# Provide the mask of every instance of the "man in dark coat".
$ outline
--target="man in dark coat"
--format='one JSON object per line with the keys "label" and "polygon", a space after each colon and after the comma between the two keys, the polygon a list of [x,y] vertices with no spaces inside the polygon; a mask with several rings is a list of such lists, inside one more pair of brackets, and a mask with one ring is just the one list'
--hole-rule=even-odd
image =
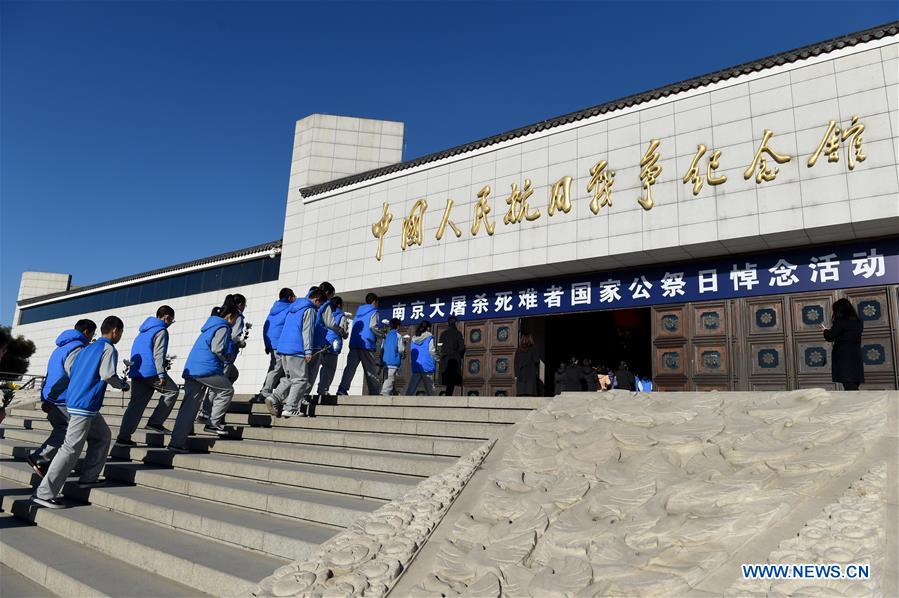
{"label": "man in dark coat", "polygon": [[463,335],[457,328],[457,320],[455,316],[450,316],[447,321],[448,328],[439,336],[439,345],[441,380],[446,387],[446,396],[452,396],[456,386],[462,386],[462,364],[465,351],[465,347]]}
{"label": "man in dark coat", "polygon": [[621,361],[618,369],[615,373],[618,385],[617,388],[623,390],[636,391],[636,379],[633,373],[629,371],[629,366],[625,361]]}
{"label": "man in dark coat", "polygon": [[539,371],[540,359],[538,351],[534,344],[533,338],[530,334],[524,333],[521,337],[520,343],[514,357],[514,366],[516,378],[516,396],[538,396],[539,392]]}

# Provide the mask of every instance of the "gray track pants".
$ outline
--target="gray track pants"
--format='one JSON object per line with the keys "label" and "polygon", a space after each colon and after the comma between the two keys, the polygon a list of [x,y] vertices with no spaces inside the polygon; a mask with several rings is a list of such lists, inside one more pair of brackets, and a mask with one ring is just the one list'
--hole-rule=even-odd
{"label": "gray track pants", "polygon": [[434,383],[434,373],[418,373],[412,372],[405,394],[408,396],[414,396],[420,381],[424,383],[426,396],[433,396],[437,395]]}
{"label": "gray track pants", "polygon": [[37,497],[48,500],[56,497],[62,489],[67,477],[71,473],[87,441],[87,449],[80,473],[79,481],[87,482],[96,481],[105,465],[111,441],[111,432],[102,415],[90,417],[70,415],[65,439],[52,461],[46,475],[41,482],[35,493]]}
{"label": "gray track pants", "polygon": [[270,362],[269,369],[266,375],[265,381],[260,393],[264,397],[269,397],[285,375],[282,357],[276,351],[272,350],[270,354]]}
{"label": "gray track pants", "polygon": [[319,372],[319,381],[317,391],[317,395],[327,395],[334,378],[336,371],[338,359],[338,354],[327,351],[321,355],[321,364]]}
{"label": "gray track pants", "polygon": [[399,368],[394,366],[384,366],[386,369],[386,377],[380,394],[383,396],[390,396],[394,392],[397,372]]}
{"label": "gray track pants", "polygon": [[30,455],[35,462],[44,467],[50,463],[65,439],[68,425],[69,417],[64,405],[54,405],[46,402],[42,402],[42,409],[46,408],[47,420],[52,425],[52,430],[49,437],[45,440],[43,444]]}
{"label": "gray track pants", "polygon": [[318,356],[307,363],[303,355],[283,355],[282,359],[286,374],[272,394],[277,403],[285,405],[284,409],[288,411],[299,410],[299,404],[303,397],[312,390],[313,378],[317,368]]}
{"label": "gray track pants", "polygon": [[170,444],[179,447],[185,447],[189,434],[193,429],[194,421],[204,399],[210,400],[211,406],[211,414],[209,423],[213,425],[223,425],[226,414],[234,395],[233,383],[224,374],[205,377],[197,378],[185,377],[185,394],[171,436]]}
{"label": "gray track pants", "polygon": [[377,351],[370,351],[363,349],[350,349],[348,355],[347,361],[337,393],[339,395],[344,395],[348,394],[349,388],[355,375],[357,367],[361,362],[364,372],[364,381],[365,393],[368,395],[379,395],[381,387],[379,376],[379,359]]}
{"label": "gray track pants", "polygon": [[[153,385],[158,383],[158,378],[132,378],[131,398],[124,414],[118,435],[119,439],[129,439],[136,429],[153,394],[158,389]],[[162,426],[171,414],[178,395],[178,385],[166,374],[164,388],[160,395],[159,402],[150,417],[148,423],[153,425]]]}
{"label": "gray track pants", "polygon": [[[203,396],[202,403],[202,412],[208,420],[213,420],[214,404],[214,397],[210,392],[206,391]],[[233,385],[239,377],[239,371],[233,363],[225,367],[224,376],[230,383],[233,397]]]}

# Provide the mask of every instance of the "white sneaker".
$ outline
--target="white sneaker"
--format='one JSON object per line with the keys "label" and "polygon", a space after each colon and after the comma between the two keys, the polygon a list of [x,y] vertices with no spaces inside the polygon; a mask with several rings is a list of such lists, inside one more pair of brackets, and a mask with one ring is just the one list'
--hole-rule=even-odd
{"label": "white sneaker", "polygon": [[291,410],[283,412],[282,416],[283,418],[298,417],[302,415],[299,410]]}
{"label": "white sneaker", "polygon": [[60,498],[44,499],[40,498],[36,496],[32,496],[31,499],[32,502],[41,506],[51,509],[62,509],[68,507]]}

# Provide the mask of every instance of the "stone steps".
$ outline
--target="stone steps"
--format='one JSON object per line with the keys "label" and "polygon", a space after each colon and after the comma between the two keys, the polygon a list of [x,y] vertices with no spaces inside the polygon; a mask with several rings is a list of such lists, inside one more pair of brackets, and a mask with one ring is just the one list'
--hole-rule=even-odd
{"label": "stone steps", "polygon": [[[448,421],[499,424],[513,424],[528,413],[531,409],[512,408],[459,407],[451,406],[415,405],[408,406],[383,404],[344,404],[321,404],[316,407],[316,416],[320,418],[337,416],[358,418]],[[265,404],[233,401],[229,409],[230,414],[253,414],[271,417]],[[122,415],[128,403],[120,405],[104,405],[102,413],[112,415]],[[175,407],[181,407],[179,401]]]}
{"label": "stone steps", "polygon": [[[513,424],[529,413],[530,409],[493,409],[473,407],[463,407],[457,408],[434,406],[344,405],[331,405],[324,404],[316,406],[316,417],[328,417],[335,416],[361,418],[446,421],[504,424]],[[251,413],[268,414],[267,406],[261,404],[251,404]]]}
{"label": "stone steps", "polygon": [[[147,598],[172,597],[191,597],[203,594],[196,589],[170,580],[107,555],[80,542],[67,539],[51,531],[27,523],[6,513],[0,516],[0,550],[3,556],[3,565],[19,574],[41,590],[36,593],[29,587],[24,588],[28,597],[56,595],[85,597],[96,596]],[[5,598],[16,594],[7,594],[7,579],[5,573],[0,580],[0,593]]]}
{"label": "stone steps", "polygon": [[[34,521],[44,528],[67,539],[78,542],[113,558],[124,557],[129,563],[205,593],[220,595],[245,594],[254,588],[259,579],[288,561],[212,541],[207,538],[185,533],[175,533],[169,528],[123,514],[86,505],[57,510],[34,507],[29,500],[7,495],[3,499],[3,508],[21,519]],[[31,491],[28,487],[4,479],[1,486],[4,490],[11,487]]]}
{"label": "stone steps", "polygon": [[[197,495],[178,494],[145,486],[134,487],[130,484],[113,481],[106,486],[89,490],[80,489],[74,484],[66,484],[63,493],[66,497],[176,529],[185,531],[274,556],[288,559],[309,553],[359,516],[380,506],[381,502],[342,499],[343,504],[330,504],[321,497],[313,506],[312,514],[317,514],[319,519],[331,519],[330,523],[313,519],[306,521],[296,519],[297,514],[271,511],[265,501],[267,496],[260,491],[255,494],[259,507],[251,503],[244,508],[225,502],[223,498],[208,500]],[[0,460],[0,477],[28,486],[37,485],[38,479],[26,463]],[[301,508],[304,503],[302,497],[284,497]]]}
{"label": "stone steps", "polygon": [[[228,412],[225,421],[226,425],[261,427],[271,427],[277,429],[288,429],[321,430],[352,432],[356,433],[363,432],[378,434],[395,434],[457,438],[463,439],[484,440],[496,437],[509,423],[470,422],[417,419],[405,419],[360,417],[322,416],[318,410],[316,418],[272,418],[264,407],[256,407],[256,411],[250,413],[248,404],[245,412]],[[41,410],[30,408],[15,408],[8,411],[8,416],[16,416],[32,420],[47,419]],[[124,408],[115,409],[104,406],[103,413],[109,424],[120,423]],[[179,403],[165,424],[170,428],[174,423]]]}
{"label": "stone steps", "polygon": [[[177,479],[175,471],[191,475],[195,472],[234,478],[236,483],[243,480],[318,490],[364,498],[391,500],[409,490],[423,478],[419,477],[325,467],[300,463],[272,462],[226,455],[195,453],[175,455],[164,449],[146,449],[146,463],[114,460],[107,463],[105,474],[120,481],[139,483],[138,479],[146,479],[153,471],[168,479]],[[37,447],[35,443],[3,438],[0,442],[0,455],[11,456],[21,460]],[[158,477],[154,483],[162,483]]]}
{"label": "stone steps", "polygon": [[[453,462],[452,458],[435,456],[429,457],[390,451],[374,451],[363,449],[335,447],[317,447],[313,445],[267,442],[263,441],[219,439],[211,435],[190,438],[189,449],[204,450],[210,453],[321,465],[390,473],[401,473],[426,477],[439,473]],[[131,437],[137,442],[146,444],[148,437],[151,444],[147,446],[128,447],[114,446],[111,451],[112,456],[119,459],[167,464],[174,455],[166,450],[167,435],[141,431]],[[39,444],[49,435],[46,431],[9,428],[4,431],[5,438]],[[118,430],[113,427],[113,438]]]}
{"label": "stone steps", "polygon": [[[89,547],[111,558],[123,557],[126,562],[199,591],[219,596],[241,594],[251,591],[261,576],[284,564],[285,560],[230,546],[191,534],[174,533],[168,528],[105,509],[84,505],[60,510],[37,508],[29,500],[6,494],[3,498],[3,509],[26,521],[32,521],[56,534]],[[5,491],[11,487],[29,492],[29,487],[7,480],[0,480],[0,488]]]}
{"label": "stone steps", "polygon": [[[326,398],[322,403],[326,405],[366,405],[382,407],[388,406],[458,408],[517,409],[534,410],[546,403],[547,399],[540,397],[462,397],[456,396],[452,397],[438,396],[434,397],[397,395],[388,397],[376,396],[342,396]],[[131,396],[116,392],[112,394],[108,393],[104,399],[104,406],[127,406]],[[250,395],[234,395],[233,404],[249,404]]]}
{"label": "stone steps", "polygon": [[[537,402],[483,397],[340,397],[317,407],[315,418],[272,418],[265,406],[237,397],[225,419],[233,435],[223,439],[203,432],[200,424],[189,439],[190,454],[176,454],[164,449],[168,435],[142,430],[146,416],[132,437],[137,447],[114,447],[104,472],[108,485],[86,491],[69,481],[62,492],[69,509],[56,510],[37,508],[27,500],[39,480],[22,459],[48,436],[51,427],[38,405],[12,408],[0,429],[0,490],[3,508],[17,517],[0,515],[0,521],[17,531],[0,539],[4,564],[25,577],[15,579],[17,589],[35,583],[60,596],[106,595],[157,596],[246,594],[284,562],[300,559],[363,515],[410,490],[421,480],[440,472],[529,413]],[[102,411],[115,436],[129,398],[111,392]],[[111,579],[121,567],[125,584]],[[58,564],[46,557],[65,551]],[[166,425],[172,428],[180,400]],[[101,580],[79,571],[99,572]]]}
{"label": "stone steps", "polygon": [[[57,594],[51,594],[47,589],[14,570],[1,563],[0,564],[0,595],[4,598],[14,598],[55,597]],[[4,525],[3,516],[0,516],[0,528]]]}
{"label": "stone steps", "polygon": [[[240,434],[241,439],[285,443],[304,444],[308,445],[382,450],[385,445],[390,446],[392,450],[409,453],[455,457],[463,456],[478,447],[482,440],[462,438],[445,438],[407,434],[403,435],[394,434],[385,438],[384,433],[370,432],[347,432],[340,430],[333,430],[310,428],[305,429],[301,435],[296,432],[296,427],[278,426],[274,427],[242,427]],[[52,427],[42,412],[24,412],[16,409],[6,420],[8,426],[14,426],[49,433]],[[156,433],[143,430],[143,426],[149,421],[147,417],[140,421],[138,429],[132,438],[136,442],[158,445],[162,442],[162,436]],[[117,433],[122,417],[103,414],[106,421]],[[196,434],[207,436],[203,431],[203,425],[195,424],[194,429]],[[173,425],[174,417],[168,422]]]}

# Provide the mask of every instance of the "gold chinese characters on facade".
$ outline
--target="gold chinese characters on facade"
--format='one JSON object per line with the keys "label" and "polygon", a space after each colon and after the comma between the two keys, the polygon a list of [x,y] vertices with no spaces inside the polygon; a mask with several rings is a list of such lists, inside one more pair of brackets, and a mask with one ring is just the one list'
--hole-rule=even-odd
{"label": "gold chinese characters on facade", "polygon": [[[841,148],[845,147],[847,168],[851,171],[867,158],[862,148],[864,126],[857,116],[852,116],[848,127],[843,128],[834,120],[829,121],[819,144],[806,163],[808,168],[814,167],[822,155],[827,157],[827,162],[839,162]],[[742,174],[746,181],[754,178],[756,186],[775,181],[780,171],[778,165],[790,163],[794,156],[782,152],[784,146],[789,147],[789,136],[783,136],[779,141],[772,130],[764,129],[751,160]],[[716,186],[726,184],[728,177],[717,172],[726,158],[721,151],[699,143],[686,171],[680,179],[683,184],[692,185],[692,196],[699,196],[705,185]],[[666,149],[660,139],[651,139],[640,160],[638,182],[641,192],[636,201],[647,212],[657,204],[652,191],[663,171],[661,160]],[[590,167],[586,190],[590,197],[589,210],[598,216],[603,207],[611,208],[615,173],[606,159],[600,159]],[[522,186],[512,182],[510,195],[504,200],[508,207],[501,221],[507,226],[540,219],[541,211],[530,203],[535,192],[532,180],[525,177]],[[429,202],[420,198],[413,204],[407,217],[403,218],[401,233],[401,250],[425,243],[424,222]],[[472,208],[470,231],[472,237],[477,236],[482,227],[489,237],[495,233],[496,223],[489,200],[492,188],[485,184],[478,192]],[[573,176],[565,175],[548,186],[547,215],[568,214],[574,206],[571,194]],[[371,226],[372,234],[378,240],[375,258],[381,260],[384,240],[393,218],[388,203],[383,202],[381,218]],[[438,242],[442,239],[448,226],[459,239],[463,232],[450,218],[455,201],[448,197],[435,237]]]}
{"label": "gold chinese characters on facade", "polygon": [[727,181],[727,177],[723,175],[716,175],[712,172],[718,168],[721,152],[716,150],[709,157],[706,174],[700,174],[699,163],[701,159],[707,151],[707,146],[700,144],[697,147],[697,151],[686,174],[682,178],[683,183],[692,183],[693,187],[692,191],[694,196],[699,194],[705,182],[707,182],[711,185],[719,185]]}

